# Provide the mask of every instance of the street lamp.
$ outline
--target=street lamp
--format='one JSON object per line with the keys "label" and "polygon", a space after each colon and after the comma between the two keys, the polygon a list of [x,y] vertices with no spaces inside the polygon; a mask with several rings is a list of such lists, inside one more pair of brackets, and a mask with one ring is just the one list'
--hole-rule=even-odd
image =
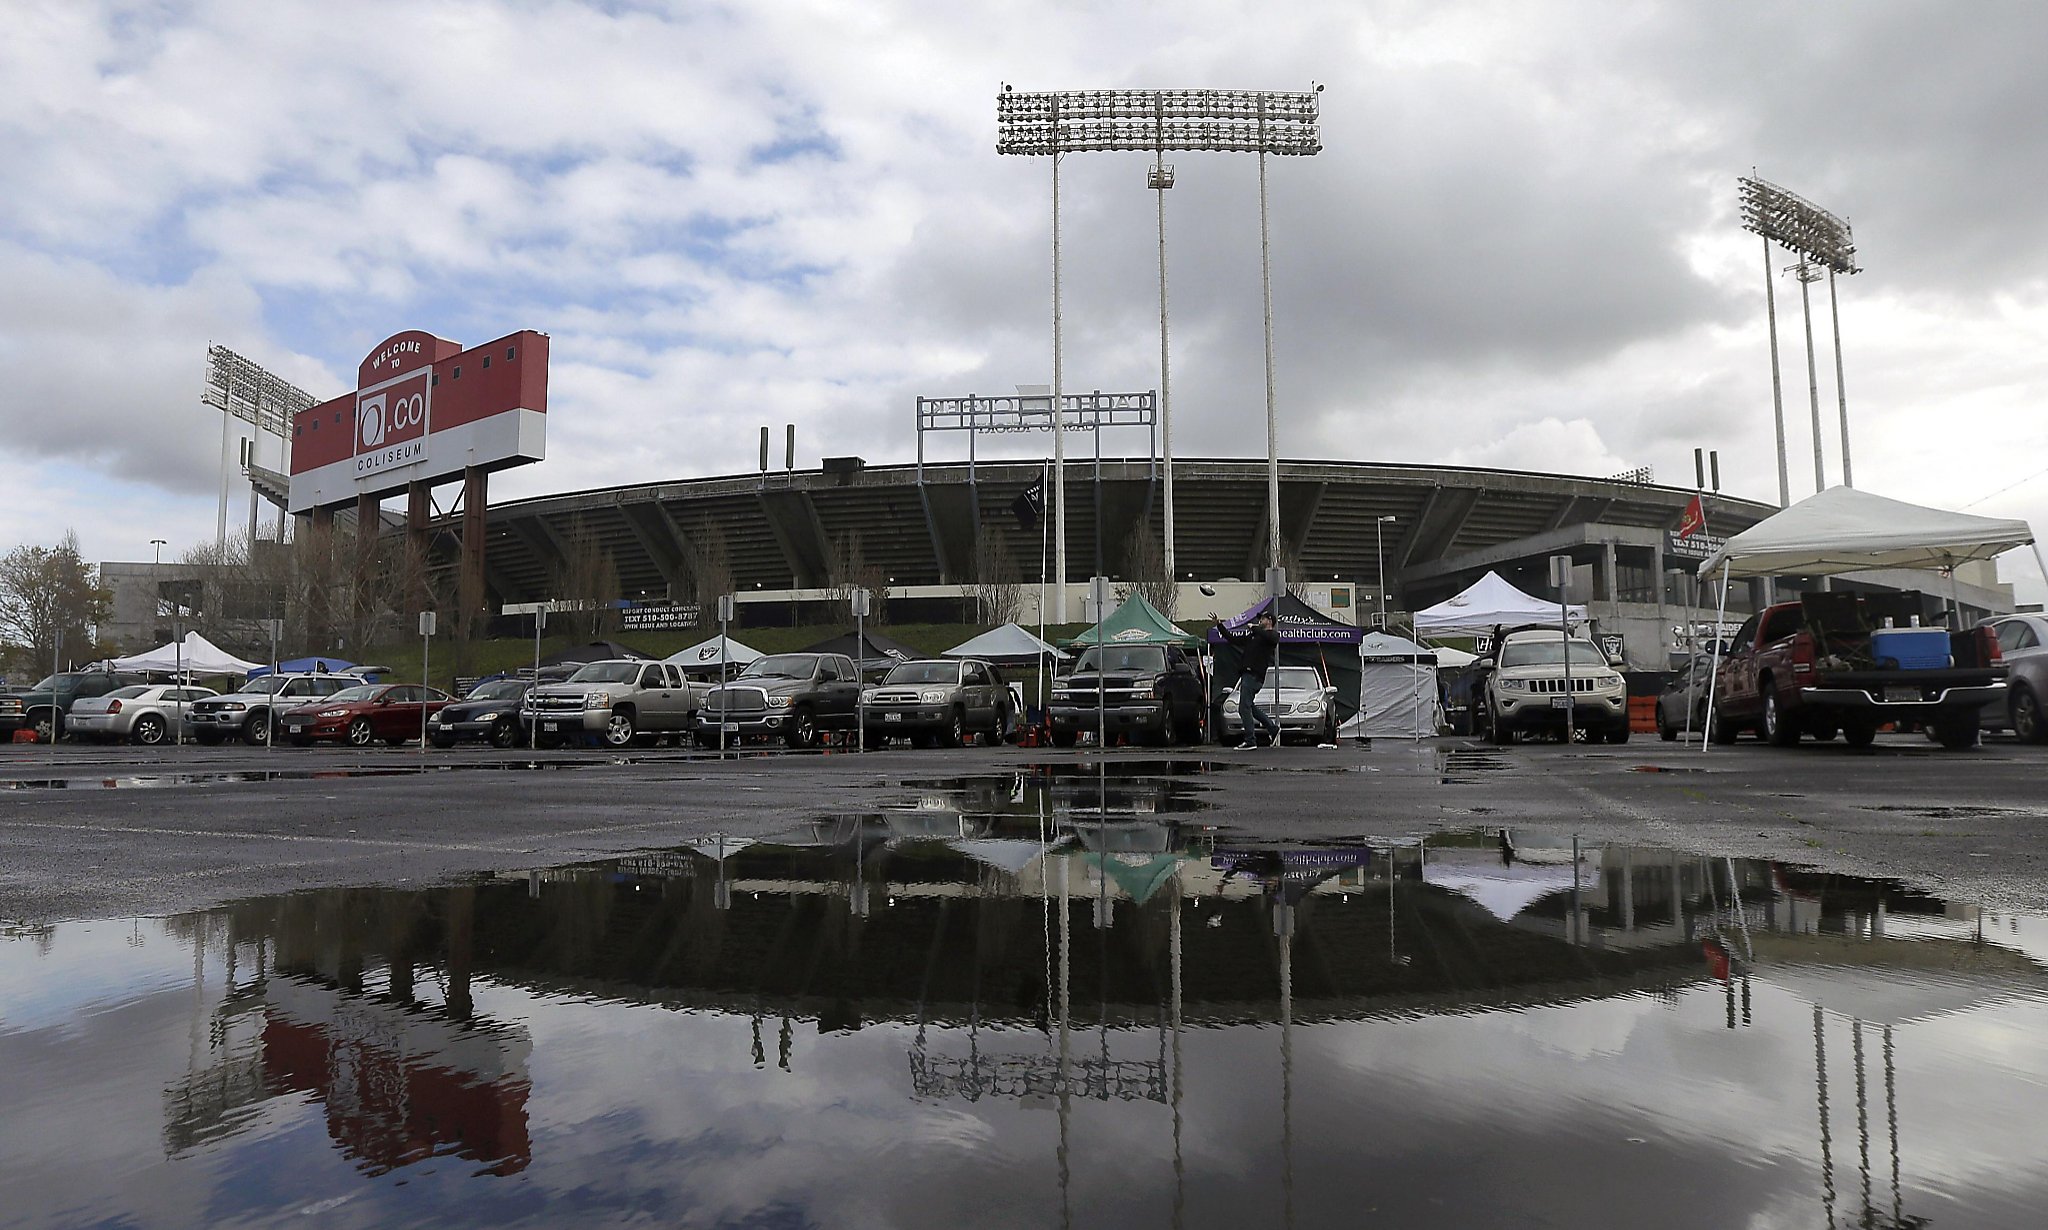
{"label": "street lamp", "polygon": [[159,538],[150,540],[155,552],[155,564],[160,566],[161,562],[161,548],[167,544],[167,540]]}
{"label": "street lamp", "polygon": [[1375,517],[1376,553],[1376,587],[1379,592],[1379,624],[1384,628],[1386,624],[1386,596],[1384,569],[1383,538],[1383,525],[1398,520],[1393,514]]}

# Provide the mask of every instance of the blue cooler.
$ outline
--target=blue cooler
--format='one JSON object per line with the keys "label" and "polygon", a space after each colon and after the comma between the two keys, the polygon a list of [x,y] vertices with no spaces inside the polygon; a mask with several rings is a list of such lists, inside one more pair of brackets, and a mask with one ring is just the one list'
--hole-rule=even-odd
{"label": "blue cooler", "polygon": [[1949,632],[1945,627],[1897,628],[1874,630],[1870,636],[1870,646],[1873,657],[1879,666],[1907,670],[1947,669],[1951,664]]}

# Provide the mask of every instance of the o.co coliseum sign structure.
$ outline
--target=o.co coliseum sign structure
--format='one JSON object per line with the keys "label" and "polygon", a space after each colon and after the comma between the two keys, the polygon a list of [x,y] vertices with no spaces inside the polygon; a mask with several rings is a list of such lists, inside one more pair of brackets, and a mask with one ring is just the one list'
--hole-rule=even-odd
{"label": "o.co coliseum sign structure", "polygon": [[394,495],[414,482],[448,480],[472,468],[501,469],[544,459],[549,339],[536,331],[522,331],[471,349],[421,331],[406,331],[381,342],[360,365],[357,389],[295,415],[292,428],[291,473],[288,506],[294,514],[353,504],[362,496]]}
{"label": "o.co coliseum sign structure", "polygon": [[[459,602],[463,611],[475,611],[483,602],[484,522],[488,473],[545,459],[549,338],[526,329],[470,349],[418,329],[396,334],[376,346],[359,366],[357,389],[294,415],[292,426],[288,510],[308,517],[316,529],[330,526],[336,509],[354,505],[359,525],[378,525],[380,500],[403,491],[408,497],[407,533],[423,554],[432,514],[431,487],[458,478],[464,482]],[[357,538],[366,556],[374,551],[377,535],[365,534]]]}

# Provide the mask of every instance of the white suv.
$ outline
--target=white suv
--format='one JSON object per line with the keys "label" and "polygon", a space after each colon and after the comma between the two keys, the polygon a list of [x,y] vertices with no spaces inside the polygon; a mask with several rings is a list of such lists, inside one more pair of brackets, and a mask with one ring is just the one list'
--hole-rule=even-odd
{"label": "white suv", "polygon": [[[1494,656],[1481,662],[1490,669],[1485,682],[1482,729],[1495,744],[1511,743],[1519,732],[1563,734],[1568,704],[1571,708],[1573,725],[1591,742],[1626,743],[1630,732],[1625,682],[1596,643],[1575,637],[1567,640],[1558,628],[1523,627],[1496,636]],[[1570,666],[1569,684],[1566,671],[1567,658]]]}

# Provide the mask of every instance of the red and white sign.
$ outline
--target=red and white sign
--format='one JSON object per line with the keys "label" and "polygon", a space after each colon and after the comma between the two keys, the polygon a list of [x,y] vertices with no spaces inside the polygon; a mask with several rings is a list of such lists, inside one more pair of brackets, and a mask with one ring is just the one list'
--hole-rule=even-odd
{"label": "red and white sign", "polygon": [[357,390],[297,414],[294,418],[289,506],[292,512],[351,504],[361,495],[384,497],[416,481],[436,482],[460,476],[467,467],[495,470],[544,459],[548,340],[544,334],[526,330],[471,349],[421,331],[407,331],[382,341],[359,365]]}

